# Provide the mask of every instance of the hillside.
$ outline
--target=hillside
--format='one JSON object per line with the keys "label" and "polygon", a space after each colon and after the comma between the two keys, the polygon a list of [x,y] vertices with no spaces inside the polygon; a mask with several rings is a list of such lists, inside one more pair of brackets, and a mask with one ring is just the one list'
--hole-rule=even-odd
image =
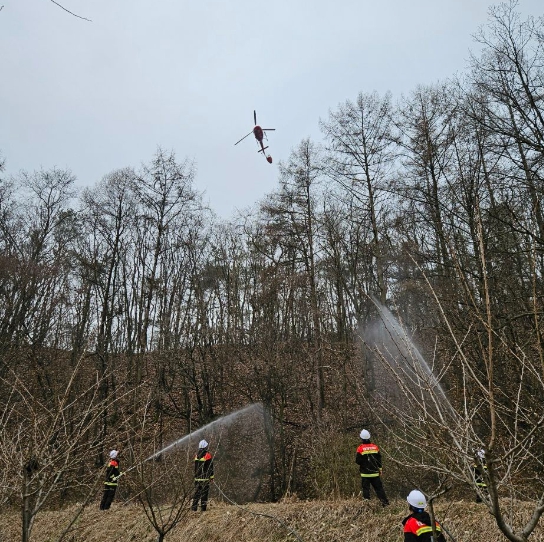
{"label": "hillside", "polygon": [[[214,502],[206,513],[192,513],[165,538],[169,542],[262,542],[266,541],[289,542],[297,540],[305,542],[397,542],[402,540],[401,521],[408,511],[404,501],[396,500],[384,511],[375,500],[370,503],[363,503],[357,499],[326,501],[299,501],[292,499],[275,504],[267,503],[251,504],[245,508]],[[75,529],[65,540],[73,542],[127,542],[132,541],[149,542],[158,540],[141,508],[132,504],[114,503],[110,512],[100,512],[95,505],[85,511]],[[483,505],[462,501],[442,502],[436,504],[436,514],[458,542],[498,542],[506,539],[499,534],[490,516]],[[39,514],[31,537],[34,542],[48,542],[56,540],[58,534],[74,515],[75,507],[53,512],[49,511]],[[4,511],[0,515],[0,541],[12,541],[20,539],[19,529],[20,519],[18,510]],[[536,542],[544,542],[544,529],[541,523],[539,529],[530,540]],[[298,537],[288,534],[292,528]]]}

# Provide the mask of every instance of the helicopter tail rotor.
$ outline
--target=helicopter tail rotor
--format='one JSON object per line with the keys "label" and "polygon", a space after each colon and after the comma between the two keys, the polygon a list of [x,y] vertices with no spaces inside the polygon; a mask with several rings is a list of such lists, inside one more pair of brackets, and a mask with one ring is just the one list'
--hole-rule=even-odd
{"label": "helicopter tail rotor", "polygon": [[257,125],[256,115],[256,111],[254,109],[254,124]]}

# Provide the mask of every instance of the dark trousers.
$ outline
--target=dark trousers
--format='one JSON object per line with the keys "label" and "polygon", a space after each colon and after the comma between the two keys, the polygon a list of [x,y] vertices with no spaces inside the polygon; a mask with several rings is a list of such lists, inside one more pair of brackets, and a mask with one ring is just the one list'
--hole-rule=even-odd
{"label": "dark trousers", "polygon": [[201,510],[206,511],[209,493],[210,485],[209,481],[196,481],[195,484],[195,491],[192,504],[192,510],[197,512],[199,500],[201,504]]}
{"label": "dark trousers", "polygon": [[103,496],[100,505],[100,510],[108,510],[113,502],[116,490],[116,486],[105,486]]}
{"label": "dark trousers", "polygon": [[371,484],[374,489],[379,500],[385,505],[389,504],[380,476],[374,477],[361,477],[363,499],[370,499],[370,488]]}
{"label": "dark trousers", "polygon": [[[484,495],[487,495],[487,485],[482,483],[477,483],[477,485]],[[477,503],[481,503],[482,501],[482,499],[479,493],[477,491],[475,502]]]}

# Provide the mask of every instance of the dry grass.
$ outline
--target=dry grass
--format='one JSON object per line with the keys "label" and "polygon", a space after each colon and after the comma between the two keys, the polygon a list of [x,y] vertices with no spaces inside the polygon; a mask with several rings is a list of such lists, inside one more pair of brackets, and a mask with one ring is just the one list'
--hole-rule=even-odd
{"label": "dry grass", "polygon": [[[268,503],[252,504],[242,508],[212,501],[209,510],[204,513],[188,513],[187,518],[165,538],[167,542],[289,542],[299,540],[306,542],[398,542],[402,540],[401,520],[407,513],[406,502],[396,501],[386,509],[382,509],[376,500],[366,504],[357,499],[328,501],[299,501],[292,499],[275,504]],[[99,512],[97,505],[86,510],[79,520],[73,532],[64,539],[68,542],[102,542],[157,541],[157,536],[145,518],[142,509],[135,505],[116,502],[108,512]],[[436,505],[436,514],[458,542],[498,542],[506,539],[497,531],[492,518],[481,504],[458,501],[454,502],[442,501]],[[75,506],[59,511],[47,511],[38,516],[32,537],[33,542],[53,542],[75,513]],[[19,512],[15,510],[4,510],[0,517],[0,542],[14,542],[20,539]],[[541,524],[530,540],[536,542],[544,542],[544,529]],[[288,532],[294,529],[299,538]]]}

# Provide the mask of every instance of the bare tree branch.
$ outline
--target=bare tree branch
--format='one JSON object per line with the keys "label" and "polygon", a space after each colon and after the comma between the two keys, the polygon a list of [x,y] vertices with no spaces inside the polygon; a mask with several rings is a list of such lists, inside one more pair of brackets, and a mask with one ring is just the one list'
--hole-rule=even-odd
{"label": "bare tree branch", "polygon": [[89,22],[91,22],[93,21],[89,19],[78,15],[70,11],[63,6],[59,3],[54,0],[51,0],[51,2],[52,2],[65,11],[74,16],[81,19],[85,20]]}

